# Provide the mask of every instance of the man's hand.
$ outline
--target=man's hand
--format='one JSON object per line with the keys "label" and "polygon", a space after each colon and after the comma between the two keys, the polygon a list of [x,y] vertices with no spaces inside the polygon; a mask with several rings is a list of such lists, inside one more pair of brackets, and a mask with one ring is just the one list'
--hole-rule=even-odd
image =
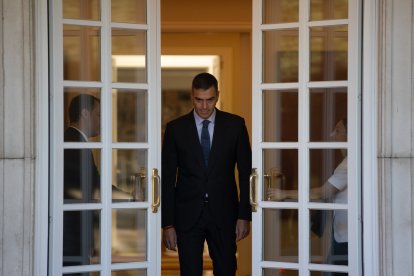
{"label": "man's hand", "polygon": [[284,199],[282,195],[282,191],[280,189],[276,188],[268,188],[266,192],[268,202],[269,201],[280,201]]}
{"label": "man's hand", "polygon": [[177,237],[175,229],[173,226],[171,226],[163,229],[163,239],[165,247],[170,250],[177,251]]}
{"label": "man's hand", "polygon": [[238,219],[236,225],[236,242],[237,242],[247,237],[250,231],[250,223],[248,220],[244,220]]}

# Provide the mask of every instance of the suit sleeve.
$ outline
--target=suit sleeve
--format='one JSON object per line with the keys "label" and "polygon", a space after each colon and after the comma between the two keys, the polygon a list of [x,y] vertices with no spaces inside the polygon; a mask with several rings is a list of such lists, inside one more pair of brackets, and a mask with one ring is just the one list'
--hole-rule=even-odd
{"label": "suit sleeve", "polygon": [[161,207],[162,211],[162,227],[176,224],[175,223],[175,186],[176,182],[177,162],[177,156],[176,149],[173,132],[171,125],[168,123],[165,132],[163,141],[162,154],[162,173],[161,177],[162,183],[162,195],[161,193],[162,205]]}
{"label": "suit sleeve", "polygon": [[251,210],[249,192],[249,180],[252,168],[252,155],[248,133],[245,124],[244,119],[242,119],[242,124],[239,135],[237,147],[237,164],[239,180],[240,200],[238,214],[238,219],[251,220]]}

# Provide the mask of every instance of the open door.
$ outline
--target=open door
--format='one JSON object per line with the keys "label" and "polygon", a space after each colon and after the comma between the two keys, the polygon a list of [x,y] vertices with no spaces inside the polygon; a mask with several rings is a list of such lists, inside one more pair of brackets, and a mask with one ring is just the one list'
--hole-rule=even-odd
{"label": "open door", "polygon": [[346,0],[335,1],[303,0],[253,0],[253,128],[252,139],[254,172],[251,177],[251,201],[253,209],[253,275],[361,275],[360,174],[360,50],[360,1]]}
{"label": "open door", "polygon": [[49,0],[51,29],[50,35],[51,85],[51,123],[50,246],[49,275],[160,275],[160,180],[159,176],[161,139],[160,52],[160,0],[78,0]]}

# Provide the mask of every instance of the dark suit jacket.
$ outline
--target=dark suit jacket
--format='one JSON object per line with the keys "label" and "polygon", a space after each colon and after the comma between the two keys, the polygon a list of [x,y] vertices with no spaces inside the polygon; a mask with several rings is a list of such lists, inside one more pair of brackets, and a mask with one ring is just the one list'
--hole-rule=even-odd
{"label": "dark suit jacket", "polygon": [[[243,118],[232,114],[216,110],[216,114],[213,138],[210,154],[208,168],[205,168],[201,147],[194,118],[193,111],[167,124],[163,142],[162,159],[162,226],[174,225],[177,230],[186,230],[193,226],[199,217],[204,205],[203,197],[207,192],[209,197],[208,207],[216,224],[220,227],[234,227],[237,219],[251,220],[251,209],[249,201],[249,178],[251,171],[251,151],[248,133]],[[240,200],[238,194],[235,176],[235,169],[236,163],[239,175]]]}
{"label": "dark suit jacket", "polygon": [[[65,203],[88,203],[92,201],[94,192],[99,191],[100,179],[100,175],[94,161],[91,149],[64,149],[64,197]],[[93,250],[93,220],[98,219],[89,212],[84,212],[83,215],[79,212],[70,212],[66,211],[64,214],[64,232],[63,247],[64,265],[74,265],[89,264],[89,256]],[[77,129],[70,127],[64,132],[64,142],[87,142]],[[71,261],[67,261],[66,256],[72,256]]]}
{"label": "dark suit jacket", "polygon": [[[64,199],[79,199],[78,203],[85,202],[83,203],[91,202],[93,193],[99,191],[100,185],[100,175],[93,158],[93,155],[91,149],[64,149]],[[86,141],[80,132],[76,128],[69,127],[64,134],[64,141],[67,142],[87,142]],[[81,192],[81,198],[77,197],[73,197],[74,192],[76,193]]]}

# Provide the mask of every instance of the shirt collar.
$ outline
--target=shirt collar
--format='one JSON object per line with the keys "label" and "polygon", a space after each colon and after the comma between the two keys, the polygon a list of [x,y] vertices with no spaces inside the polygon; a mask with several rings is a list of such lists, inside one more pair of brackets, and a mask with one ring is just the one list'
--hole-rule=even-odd
{"label": "shirt collar", "polygon": [[71,125],[70,127],[75,129],[82,135],[86,142],[88,142],[88,138],[83,131],[82,131],[76,127]]}
{"label": "shirt collar", "polygon": [[[194,109],[193,111],[194,116],[196,124],[197,125],[202,124],[202,123],[205,119],[201,118],[195,111]],[[206,119],[209,120],[210,122],[210,123],[214,125],[215,121],[216,113],[216,109],[214,109],[214,110],[210,117]]]}

